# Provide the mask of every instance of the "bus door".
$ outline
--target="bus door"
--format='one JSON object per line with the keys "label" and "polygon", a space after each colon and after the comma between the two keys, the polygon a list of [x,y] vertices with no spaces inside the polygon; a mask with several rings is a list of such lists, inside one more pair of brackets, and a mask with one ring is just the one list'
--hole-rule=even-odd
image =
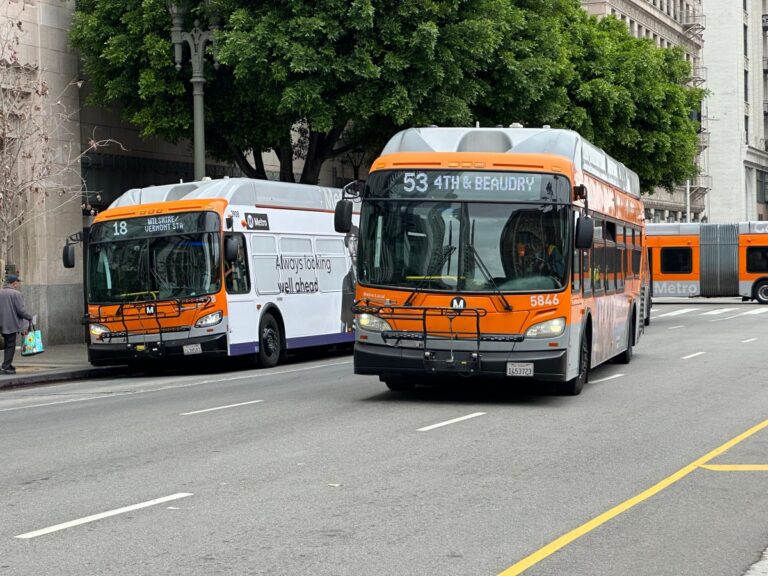
{"label": "bus door", "polygon": [[243,234],[227,234],[224,238],[233,237],[237,244],[237,259],[230,261],[225,261],[224,270],[224,282],[227,296],[228,318],[228,333],[229,355],[238,355],[255,353],[257,337],[255,302],[251,284],[251,280],[246,242]]}

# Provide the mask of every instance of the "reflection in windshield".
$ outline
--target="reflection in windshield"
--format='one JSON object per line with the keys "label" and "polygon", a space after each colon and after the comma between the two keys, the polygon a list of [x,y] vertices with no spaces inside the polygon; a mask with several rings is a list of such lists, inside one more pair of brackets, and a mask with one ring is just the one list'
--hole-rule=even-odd
{"label": "reflection in windshield", "polygon": [[204,233],[128,240],[91,244],[89,248],[89,301],[95,303],[118,303],[193,297],[217,292],[220,288],[219,257],[219,235],[215,233]]}
{"label": "reflection in windshield", "polygon": [[[449,291],[492,292],[497,288],[504,292],[552,291],[562,289],[566,284],[567,267],[563,247],[568,245],[568,207],[561,205],[444,202],[436,201],[382,201],[368,200],[363,207],[359,254],[360,280],[364,284]],[[485,265],[488,275],[481,269]]]}

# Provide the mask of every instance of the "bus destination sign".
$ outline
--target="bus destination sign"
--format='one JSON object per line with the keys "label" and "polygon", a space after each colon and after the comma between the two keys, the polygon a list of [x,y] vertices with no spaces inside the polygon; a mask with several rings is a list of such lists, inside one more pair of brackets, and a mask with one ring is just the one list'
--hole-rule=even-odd
{"label": "bus destination sign", "polygon": [[219,218],[214,212],[197,212],[198,213],[163,214],[146,217],[129,218],[98,223],[92,226],[90,238],[92,242],[99,242],[132,238],[153,237],[168,235],[198,233],[219,231]]}

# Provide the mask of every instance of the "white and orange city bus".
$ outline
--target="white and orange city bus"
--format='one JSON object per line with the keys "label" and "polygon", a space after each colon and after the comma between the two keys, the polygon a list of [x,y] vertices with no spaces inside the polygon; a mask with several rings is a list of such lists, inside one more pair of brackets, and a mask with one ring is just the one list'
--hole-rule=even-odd
{"label": "white and orange city bus", "polygon": [[648,244],[653,280],[653,295],[661,297],[667,296],[686,297],[721,297],[740,296],[745,300],[754,300],[762,304],[768,304],[768,222],[757,221],[732,224],[701,224],[659,223],[647,225]]}
{"label": "white and orange city bus", "polygon": [[[354,256],[356,236],[335,233],[333,209],[341,194],[340,189],[237,178],[186,183],[128,190],[96,218],[85,240],[87,311],[85,320],[90,328],[89,360],[95,365],[122,364],[152,358],[256,355],[263,366],[274,366],[288,349],[353,341]],[[72,245],[64,251],[65,266],[75,265]]]}
{"label": "white and orange city bus", "polygon": [[[647,289],[643,286],[644,218],[637,175],[574,132],[547,128],[431,128],[408,129],[395,135],[372,165],[367,182],[352,191],[361,199],[354,369],[357,374],[377,375],[393,391],[407,390],[430,376],[471,375],[554,381],[564,394],[579,394],[592,367],[613,358],[628,363],[648,313]],[[337,205],[336,230],[342,232],[351,227],[352,202],[344,199]]]}

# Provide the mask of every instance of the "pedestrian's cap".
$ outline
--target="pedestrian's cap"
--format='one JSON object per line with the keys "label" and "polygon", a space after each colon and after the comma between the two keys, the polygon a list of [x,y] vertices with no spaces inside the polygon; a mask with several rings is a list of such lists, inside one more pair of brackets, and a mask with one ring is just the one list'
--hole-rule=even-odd
{"label": "pedestrian's cap", "polygon": [[15,274],[8,274],[5,279],[6,283],[6,284],[10,284],[21,281],[19,275]]}

